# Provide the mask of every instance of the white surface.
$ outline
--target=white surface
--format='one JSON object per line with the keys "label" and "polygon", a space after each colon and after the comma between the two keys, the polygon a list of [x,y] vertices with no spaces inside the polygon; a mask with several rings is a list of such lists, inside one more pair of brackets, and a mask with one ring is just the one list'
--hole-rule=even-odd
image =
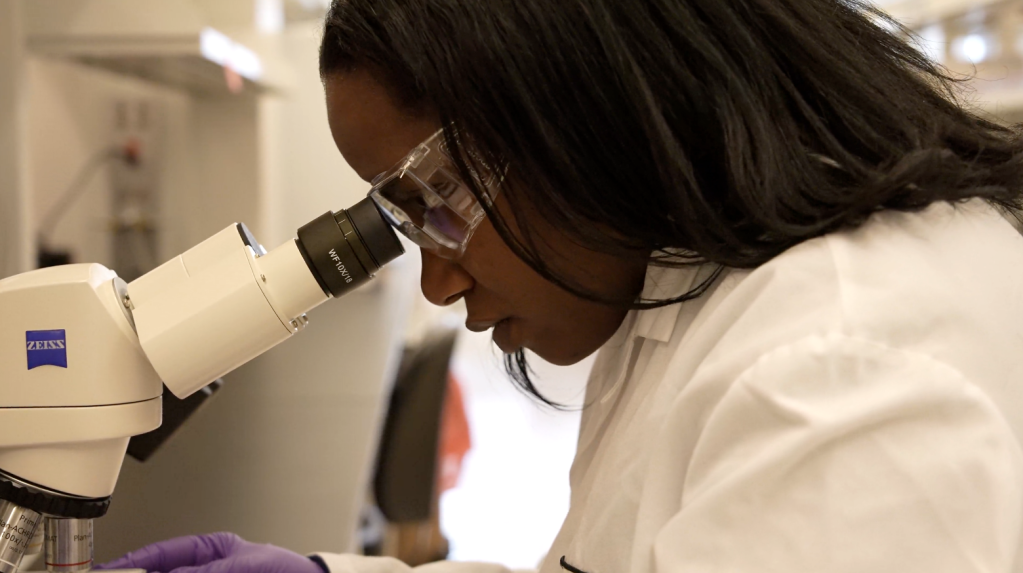
{"label": "white surface", "polygon": [[[879,213],[858,229],[807,241],[757,269],[730,272],[703,297],[685,304],[631,313],[597,358],[580,431],[579,450],[572,469],[572,507],[541,571],[561,573],[560,559],[583,571],[666,572],[670,571],[897,572],[1021,571],[1023,501],[1023,355],[1018,351],[1023,329],[1023,237],[988,206],[976,202],[934,205],[921,213]],[[643,298],[660,298],[685,292],[700,280],[695,269],[649,269]],[[337,559],[335,572],[402,572],[405,567],[391,560]],[[423,567],[424,573],[496,571],[493,566],[441,563]],[[627,382],[612,392],[623,371]]]}

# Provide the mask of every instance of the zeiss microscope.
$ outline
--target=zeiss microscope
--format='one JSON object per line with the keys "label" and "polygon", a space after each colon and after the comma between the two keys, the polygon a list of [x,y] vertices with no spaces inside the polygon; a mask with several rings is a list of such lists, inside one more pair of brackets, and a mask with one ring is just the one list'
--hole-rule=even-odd
{"label": "zeiss microscope", "polygon": [[35,270],[0,281],[0,573],[15,573],[38,527],[44,527],[45,565],[50,572],[86,571],[93,566],[92,520],[106,514],[130,437],[160,427],[163,384],[178,398],[186,397],[302,330],[307,323],[306,312],[333,297],[338,297],[370,279],[379,268],[405,252],[395,234],[368,198],[346,210],[322,215],[297,231],[298,237],[267,253],[242,223],[233,225],[129,284],[99,264],[78,264]]}

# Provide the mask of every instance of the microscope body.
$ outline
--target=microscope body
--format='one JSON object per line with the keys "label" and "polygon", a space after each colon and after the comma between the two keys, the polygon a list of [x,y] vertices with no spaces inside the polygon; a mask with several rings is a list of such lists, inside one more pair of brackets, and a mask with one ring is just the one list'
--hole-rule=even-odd
{"label": "microscope body", "polygon": [[348,210],[323,215],[299,230],[299,237],[267,253],[241,223],[232,225],[128,285],[101,264],[80,264],[42,269],[0,280],[0,573],[15,573],[39,526],[45,521],[47,570],[68,573],[92,568],[92,520],[106,513],[130,438],[161,426],[163,385],[182,399],[292,336],[306,326],[306,311],[367,281],[382,265],[403,253],[400,243],[372,205],[364,201]]}
{"label": "microscope body", "polygon": [[[0,282],[0,423],[7,429],[0,437],[0,517],[4,530],[0,538],[0,571],[14,572],[37,527],[43,527],[43,514],[86,520],[102,515],[108,505],[130,437],[160,426],[162,381],[144,353],[132,324],[131,316],[121,301],[128,290],[114,272],[100,265],[85,264],[49,268],[19,275]],[[65,563],[48,558],[54,570],[89,558]],[[75,528],[81,537],[90,526],[84,522]]]}
{"label": "microscope body", "polygon": [[162,381],[142,350],[127,310],[121,302],[127,286],[110,270],[96,263],[47,268],[0,281],[0,412],[0,422],[6,429],[0,436],[0,470],[26,481],[82,498],[106,498],[112,493],[129,438],[160,426]]}
{"label": "microscope body", "polygon": [[[0,422],[6,429],[0,436],[0,520],[0,572],[15,571],[37,528],[44,529],[42,514],[66,517],[49,526],[55,538],[60,530],[73,529],[73,545],[91,549],[91,518],[105,513],[130,437],[160,426],[162,382],[140,345],[128,311],[121,302],[127,287],[112,271],[100,265],[83,264],[49,268],[19,275],[0,282]],[[64,553],[69,559],[46,556],[54,571],[78,571],[92,556],[82,557],[79,552]]]}

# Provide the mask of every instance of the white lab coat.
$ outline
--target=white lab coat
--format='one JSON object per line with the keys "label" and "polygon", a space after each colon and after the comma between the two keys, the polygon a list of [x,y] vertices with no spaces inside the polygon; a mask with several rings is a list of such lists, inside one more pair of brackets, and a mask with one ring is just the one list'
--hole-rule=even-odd
{"label": "white lab coat", "polygon": [[[560,560],[587,573],[720,572],[1023,573],[1020,552],[1023,503],[1023,239],[999,214],[980,201],[952,206],[942,203],[916,214],[886,212],[875,215],[862,228],[807,241],[753,271],[731,271],[701,300],[629,314],[617,334],[602,348],[591,377],[572,477],[571,510],[540,571],[561,571]],[[697,271],[650,268],[643,295],[657,298],[683,292],[695,283]],[[410,570],[396,560],[324,554],[332,573],[394,573]],[[417,568],[415,573],[500,572],[495,565],[442,562]]]}

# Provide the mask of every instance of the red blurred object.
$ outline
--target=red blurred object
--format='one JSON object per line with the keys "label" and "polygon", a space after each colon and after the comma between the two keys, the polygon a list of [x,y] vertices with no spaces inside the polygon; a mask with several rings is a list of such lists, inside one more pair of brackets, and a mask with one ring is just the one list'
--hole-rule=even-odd
{"label": "red blurred object", "polygon": [[456,487],[460,476],[464,457],[471,448],[471,436],[461,388],[456,378],[449,373],[445,401],[442,413],[439,444],[438,485],[438,493]]}
{"label": "red blurred object", "polygon": [[138,165],[140,161],[142,152],[142,143],[137,137],[130,137],[125,144],[123,148],[124,160],[131,165]]}
{"label": "red blurred object", "polygon": [[242,92],[244,88],[244,79],[234,69],[229,66],[225,66],[223,67],[227,89],[233,94],[238,94]]}

